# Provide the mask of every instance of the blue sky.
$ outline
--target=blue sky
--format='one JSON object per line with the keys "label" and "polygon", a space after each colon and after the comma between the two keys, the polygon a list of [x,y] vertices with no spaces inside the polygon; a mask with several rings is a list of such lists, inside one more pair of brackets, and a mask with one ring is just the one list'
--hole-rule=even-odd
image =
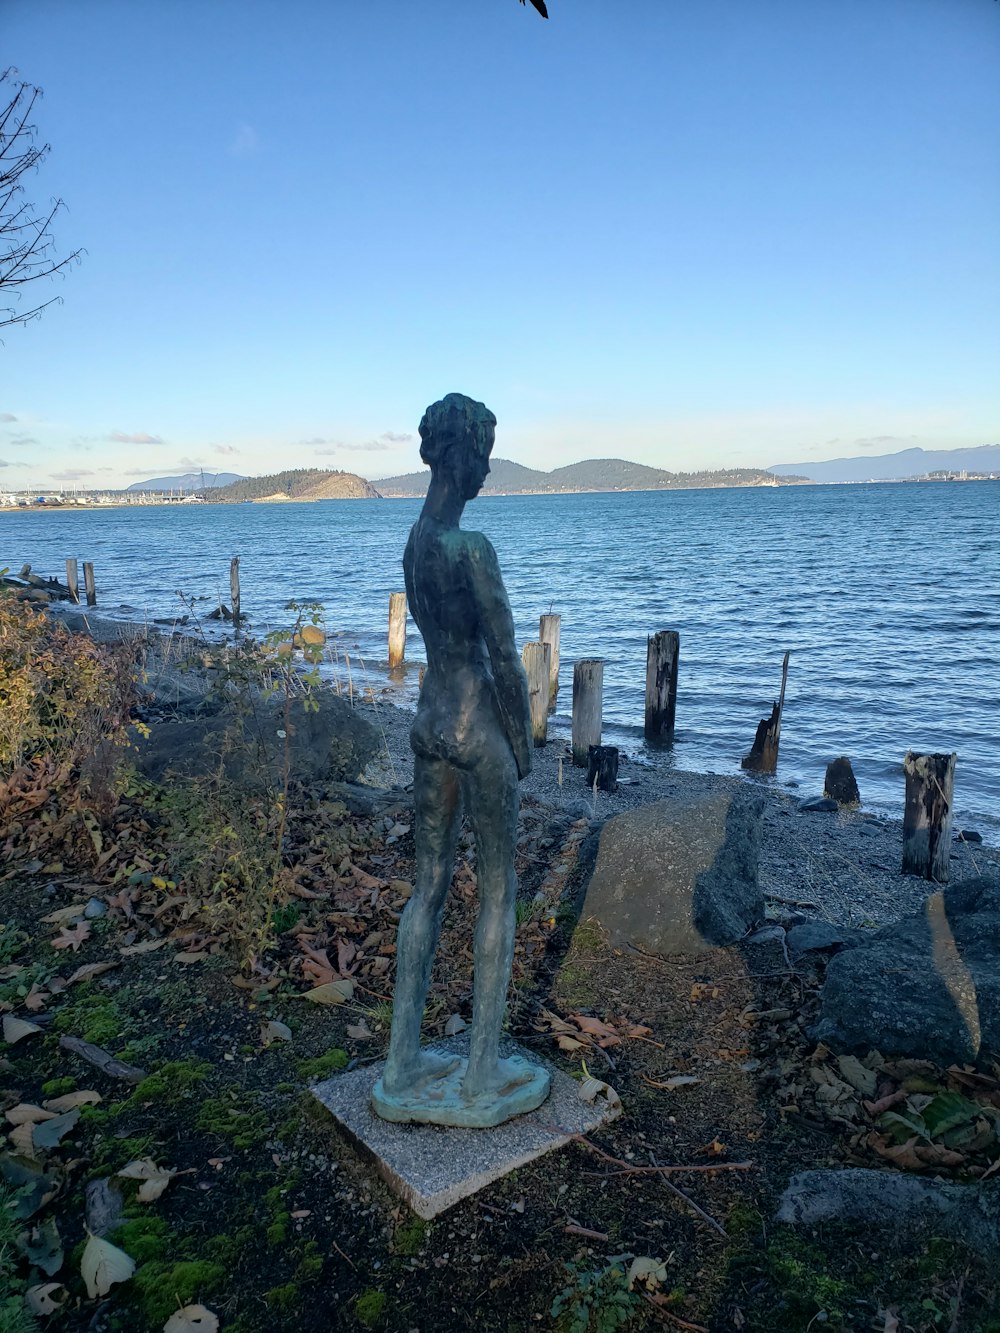
{"label": "blue sky", "polygon": [[2,336],[0,376],[0,487],[66,478],[101,487],[200,466],[255,474],[290,466],[333,466],[375,477],[419,467],[415,427],[426,403],[453,389],[484,399],[499,417],[497,455],[546,469],[589,456],[621,456],[676,470],[786,462],[909,447],[948,447],[997,441],[1000,350],[1000,5],[993,0],[551,0],[548,23],[513,0],[215,0],[211,3],[3,0],[0,60],[45,90],[35,120],[53,152],[27,188],[39,202],[63,196],[56,243],[88,253],[57,288],[65,302]]}

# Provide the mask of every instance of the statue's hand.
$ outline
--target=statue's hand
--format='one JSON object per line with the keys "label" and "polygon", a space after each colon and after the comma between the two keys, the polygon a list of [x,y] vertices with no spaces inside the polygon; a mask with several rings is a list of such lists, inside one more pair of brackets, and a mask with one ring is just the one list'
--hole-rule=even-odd
{"label": "statue's hand", "polygon": [[529,775],[532,769],[533,757],[533,747],[530,734],[518,738],[519,742],[513,745],[514,756],[518,772],[518,779],[522,780]]}

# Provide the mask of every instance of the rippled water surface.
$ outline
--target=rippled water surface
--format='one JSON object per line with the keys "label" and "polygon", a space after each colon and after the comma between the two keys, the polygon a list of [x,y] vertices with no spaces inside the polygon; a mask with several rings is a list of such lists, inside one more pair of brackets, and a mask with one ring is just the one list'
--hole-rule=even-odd
{"label": "rippled water surface", "polygon": [[[521,642],[537,635],[537,615],[551,609],[562,613],[561,715],[569,709],[573,659],[604,657],[606,739],[641,755],[646,636],[663,627],[681,632],[681,656],[676,745],[652,761],[695,770],[734,772],[779,687],[782,652],[792,650],[778,780],[798,782],[810,793],[821,789],[825,763],[843,752],[852,758],[865,803],[899,815],[902,807],[901,759],[907,749],[957,751],[956,804],[959,819],[1000,842],[1000,485],[996,483],[940,483],[482,498],[467,508],[465,525],[483,530],[497,547]],[[62,574],[67,555],[95,562],[101,612],[131,618],[169,617],[183,611],[177,594],[228,599],[229,556],[241,556],[244,610],[258,631],[288,623],[283,607],[290,598],[321,601],[338,644],[382,683],[388,594],[402,587],[401,554],[419,500],[130,508],[98,511],[0,512],[0,568],[30,562],[37,572]],[[412,664],[424,656],[419,636],[411,622],[407,652]],[[412,669],[397,687],[407,701],[416,687]]]}

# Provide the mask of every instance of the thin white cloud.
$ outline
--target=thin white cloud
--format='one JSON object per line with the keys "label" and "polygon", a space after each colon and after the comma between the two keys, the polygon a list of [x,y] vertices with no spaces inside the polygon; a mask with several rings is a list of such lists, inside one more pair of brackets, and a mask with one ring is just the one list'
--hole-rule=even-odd
{"label": "thin white cloud", "polygon": [[213,452],[220,455],[231,456],[239,454],[241,452],[236,447],[229,445],[218,445],[213,447]]}
{"label": "thin white cloud", "polygon": [[238,128],[235,137],[229,144],[228,151],[232,156],[239,158],[247,158],[253,156],[259,148],[259,137],[255,129],[247,123],[241,123]]}
{"label": "thin white cloud", "polygon": [[163,438],[143,432],[125,433],[118,431],[113,431],[107,436],[108,441],[113,443],[130,444],[159,445],[164,443]]}
{"label": "thin white cloud", "polygon": [[52,479],[62,481],[70,481],[77,480],[95,475],[95,471],[88,469],[72,469],[72,468],[48,474]]}
{"label": "thin white cloud", "polygon": [[414,437],[412,433],[400,433],[389,431],[382,433],[381,439],[390,443],[397,444],[406,443],[412,441]]}
{"label": "thin white cloud", "polygon": [[10,423],[15,422],[19,419],[15,415],[5,412],[0,414],[0,422]]}

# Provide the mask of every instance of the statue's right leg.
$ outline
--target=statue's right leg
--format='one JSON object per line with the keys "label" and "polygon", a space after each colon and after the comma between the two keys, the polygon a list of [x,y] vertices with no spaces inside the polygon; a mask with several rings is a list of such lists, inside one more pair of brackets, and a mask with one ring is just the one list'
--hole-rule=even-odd
{"label": "statue's right leg", "polygon": [[389,1052],[381,1082],[386,1093],[394,1096],[419,1086],[428,1079],[445,1076],[458,1062],[420,1051],[420,1031],[434,956],[439,938],[446,895],[452,879],[455,848],[461,816],[461,794],[457,770],[445,762],[416,756],[414,766],[414,786],[416,869],[414,891],[402,915],[397,936],[396,973]]}

